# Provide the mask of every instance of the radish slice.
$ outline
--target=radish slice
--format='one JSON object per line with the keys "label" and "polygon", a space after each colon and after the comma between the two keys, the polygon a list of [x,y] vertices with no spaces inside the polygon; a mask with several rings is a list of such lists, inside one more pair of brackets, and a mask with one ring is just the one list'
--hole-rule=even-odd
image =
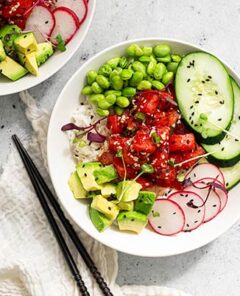
{"label": "radish slice", "polygon": [[53,14],[56,20],[56,22],[55,26],[51,35],[51,39],[52,43],[56,44],[56,36],[60,33],[62,37],[66,44],[72,39],[78,29],[79,25],[79,22],[77,17],[73,12],[73,11],[69,9],[64,7],[59,7],[61,8],[56,8],[53,12]]}
{"label": "radish slice", "polygon": [[70,9],[77,15],[80,24],[84,21],[87,15],[88,9],[88,5],[86,0],[70,0],[72,1],[66,0],[58,0],[56,3],[56,7],[65,7]]}
{"label": "radish slice", "polygon": [[[211,220],[220,212],[221,208],[221,201],[218,195],[212,190],[211,189],[209,195],[208,197],[209,188],[210,187],[205,188],[203,188],[207,186],[200,181],[197,182],[194,182],[194,185],[186,187],[185,190],[193,192],[197,194],[204,200],[205,204],[205,215],[204,222],[207,222]],[[194,187],[196,186],[200,188],[198,188]]]}
{"label": "radish slice", "polygon": [[228,201],[228,193],[224,186],[221,182],[217,181],[212,178],[204,178],[200,180],[197,182],[203,183],[201,184],[209,185],[209,183],[213,182],[213,181],[217,183],[222,186],[223,186],[223,189],[216,187],[214,187],[213,191],[214,189],[215,193],[219,196],[221,202],[221,206],[220,211],[222,211],[225,207]]}
{"label": "radish slice", "polygon": [[182,231],[185,224],[185,218],[183,210],[180,208],[178,204],[173,201],[165,199],[159,199],[155,201],[155,202],[150,215],[149,216],[149,223],[154,231],[159,234],[169,236],[176,234]]}
{"label": "radish slice", "polygon": [[[205,212],[205,206],[203,205],[204,201],[201,197],[194,192],[193,192],[189,190],[187,191],[180,191],[176,192],[169,196],[168,200],[170,200],[174,201],[183,209],[185,216],[186,219],[183,231],[189,231],[193,230],[197,228],[204,222]],[[190,201],[194,206],[200,207],[198,208],[194,208],[189,205]]]}
{"label": "radish slice", "polygon": [[55,26],[55,18],[53,14],[47,7],[40,5],[36,6],[35,6],[27,20],[25,28],[26,31],[38,31],[42,34],[45,39],[50,36]]}
{"label": "radish slice", "polygon": [[217,166],[214,165],[209,163],[203,163],[196,166],[186,175],[185,179],[186,179],[190,178],[192,182],[194,182],[207,177],[210,178],[216,179],[225,185],[225,182],[224,177],[222,173]]}

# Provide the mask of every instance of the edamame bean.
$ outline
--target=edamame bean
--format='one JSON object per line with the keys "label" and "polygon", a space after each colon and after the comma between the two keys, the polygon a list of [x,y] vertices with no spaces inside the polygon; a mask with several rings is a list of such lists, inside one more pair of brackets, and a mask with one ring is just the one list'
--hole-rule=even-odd
{"label": "edamame bean", "polygon": [[130,80],[130,85],[133,86],[137,86],[143,79],[143,73],[141,72],[137,72],[139,71],[135,72]]}
{"label": "edamame bean", "polygon": [[152,55],[152,50],[153,52],[152,47],[143,47],[143,54],[147,56],[148,56]]}
{"label": "edamame bean", "polygon": [[117,68],[113,70],[109,77],[110,78],[110,82],[114,76],[119,76],[121,74],[122,70],[122,68],[118,67]]}
{"label": "edamame bean", "polygon": [[164,63],[172,62],[171,61],[171,56],[169,55],[166,56],[161,58],[157,58],[156,57],[157,61]]}
{"label": "edamame bean", "polygon": [[114,69],[117,67],[120,61],[120,58],[118,57],[116,57],[111,59],[107,62],[108,66],[109,64],[111,68]]}
{"label": "edamame bean", "polygon": [[123,87],[123,81],[119,75],[117,75],[113,77],[112,78],[111,82],[113,89],[117,90],[121,90]]}
{"label": "edamame bean", "polygon": [[135,95],[136,93],[136,89],[132,87],[127,87],[122,90],[122,95],[126,97],[131,97]]}
{"label": "edamame bean", "polygon": [[162,79],[162,83],[166,85],[168,84],[173,80],[174,74],[173,72],[168,72],[164,74]]}
{"label": "edamame bean", "polygon": [[103,90],[97,82],[94,82],[91,87],[93,92],[93,93],[98,94],[102,93],[103,91]]}
{"label": "edamame bean", "polygon": [[171,55],[171,58],[173,62],[175,62],[179,63],[181,60],[182,59],[181,56],[177,55],[173,55],[175,54]]}
{"label": "edamame bean", "polygon": [[165,87],[165,85],[159,81],[155,80],[153,80],[152,83],[152,87],[159,90],[163,90]]}
{"label": "edamame bean", "polygon": [[109,95],[105,97],[106,101],[111,105],[114,105],[116,101],[116,95],[112,94],[109,94]]}
{"label": "edamame bean", "polygon": [[147,73],[150,75],[152,75],[154,71],[155,67],[157,64],[157,63],[156,59],[152,56],[150,57],[150,61],[147,67]]}
{"label": "edamame bean", "polygon": [[123,68],[127,67],[128,63],[128,62],[127,58],[123,56],[122,58],[121,56],[119,63],[119,67]]}
{"label": "edamame bean", "polygon": [[127,55],[131,57],[141,57],[139,56],[143,55],[143,50],[138,46],[140,45],[134,44],[130,45],[127,49]]}
{"label": "edamame bean", "polygon": [[99,116],[103,117],[108,116],[110,112],[108,111],[110,110],[104,110],[100,108],[96,108],[96,112]]}
{"label": "edamame bean", "polygon": [[103,65],[99,68],[98,73],[99,75],[103,75],[107,77],[109,77],[110,73],[111,75],[112,70],[111,66],[109,64],[105,64]]}
{"label": "edamame bean", "polygon": [[155,68],[153,74],[154,78],[157,80],[161,80],[163,76],[164,73],[166,73],[166,66],[162,63],[158,63]]}
{"label": "edamame bean", "polygon": [[99,108],[106,110],[110,108],[111,106],[112,105],[108,103],[105,97],[104,98],[98,101],[97,104]]}
{"label": "edamame bean", "polygon": [[95,70],[91,70],[87,72],[87,80],[88,84],[90,84],[91,85],[94,81],[95,83],[95,80],[97,76],[97,72]]}
{"label": "edamame bean", "polygon": [[117,97],[116,102],[117,105],[122,108],[125,108],[129,106],[130,102],[128,98],[123,96],[119,96],[121,97]]}
{"label": "edamame bean", "polygon": [[133,71],[129,69],[123,69],[120,75],[120,76],[122,79],[123,80],[128,80],[132,77],[133,73]]}
{"label": "edamame bean", "polygon": [[132,66],[134,70],[134,71],[143,73],[143,77],[146,77],[146,66],[142,63],[138,61],[134,61],[136,62],[133,62]]}
{"label": "edamame bean", "polygon": [[152,85],[152,83],[146,80],[142,80],[138,85],[137,88],[138,90],[142,90],[151,89]]}
{"label": "edamame bean", "polygon": [[84,95],[91,95],[92,94],[92,90],[91,86],[87,85],[84,87],[83,86],[81,93]]}
{"label": "edamame bean", "polygon": [[114,106],[114,110],[116,114],[120,116],[120,114],[121,116],[124,111],[124,109],[118,106]]}
{"label": "edamame bean", "polygon": [[104,95],[102,94],[93,94],[90,96],[90,100],[93,104],[97,104],[99,101],[104,99]]}
{"label": "edamame bean", "polygon": [[122,92],[121,94],[121,91],[111,90],[109,90],[105,92],[104,95],[107,96],[113,94],[117,97],[117,96],[121,96]]}
{"label": "edamame bean", "polygon": [[167,70],[170,72],[176,73],[177,67],[178,67],[178,63],[176,62],[169,62],[167,65]]}
{"label": "edamame bean", "polygon": [[161,58],[166,56],[170,54],[171,49],[170,49],[169,45],[165,44],[160,44],[158,45],[153,48],[153,52],[156,57],[160,57]]}
{"label": "edamame bean", "polygon": [[145,63],[149,63],[151,59],[150,58],[149,56],[144,55],[140,57],[139,60],[140,62]]}
{"label": "edamame bean", "polygon": [[101,75],[97,75],[96,80],[96,81],[99,85],[100,87],[104,89],[108,89],[110,85],[110,82],[109,81],[105,76]]}

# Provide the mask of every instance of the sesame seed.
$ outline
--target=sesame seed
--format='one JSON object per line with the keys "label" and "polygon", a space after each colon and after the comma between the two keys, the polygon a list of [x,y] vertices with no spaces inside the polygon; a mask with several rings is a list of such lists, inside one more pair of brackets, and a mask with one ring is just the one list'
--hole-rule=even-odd
{"label": "sesame seed", "polygon": [[202,93],[199,93],[198,96],[202,96]]}
{"label": "sesame seed", "polygon": [[189,77],[187,80],[187,83],[190,82],[191,79]]}
{"label": "sesame seed", "polygon": [[219,118],[218,121],[222,121],[222,118]]}
{"label": "sesame seed", "polygon": [[216,90],[215,89],[215,94],[218,95],[218,91]]}

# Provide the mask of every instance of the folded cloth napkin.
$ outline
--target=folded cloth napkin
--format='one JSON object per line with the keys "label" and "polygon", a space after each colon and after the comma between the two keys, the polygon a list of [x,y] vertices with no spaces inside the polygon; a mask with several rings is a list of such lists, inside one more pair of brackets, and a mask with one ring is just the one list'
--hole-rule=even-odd
{"label": "folded cloth napkin", "polygon": [[[79,295],[74,281],[71,276],[57,243],[34,192],[22,163],[16,151],[13,151],[10,155],[0,180],[0,295],[3,296],[72,296]],[[121,296],[188,296],[185,293],[171,288],[152,286],[124,286],[120,287],[115,283],[118,270],[117,252],[105,246],[94,240],[81,230],[77,229],[78,233],[103,276],[108,283],[114,295]],[[19,95],[26,105],[26,114],[34,130],[34,135],[31,139],[21,138],[28,146],[28,150],[39,168],[45,179],[49,182],[47,174],[46,149],[46,138],[49,119],[49,114],[45,111],[38,109],[34,100],[27,92],[23,92]],[[100,290],[83,262],[80,256],[72,245],[68,238],[66,238],[69,244],[82,276],[89,290],[90,294],[96,296],[101,294]]]}

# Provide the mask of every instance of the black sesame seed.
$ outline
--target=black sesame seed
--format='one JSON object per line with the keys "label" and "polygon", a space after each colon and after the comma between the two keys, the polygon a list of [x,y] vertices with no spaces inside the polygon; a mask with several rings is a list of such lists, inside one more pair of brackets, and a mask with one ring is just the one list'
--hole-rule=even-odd
{"label": "black sesame seed", "polygon": [[90,119],[93,119],[94,117],[95,116],[91,115]]}
{"label": "black sesame seed", "polygon": [[180,196],[184,196],[184,194],[180,194]]}
{"label": "black sesame seed", "polygon": [[227,186],[230,184],[227,182],[226,185]]}
{"label": "black sesame seed", "polygon": [[14,110],[16,108],[15,104],[13,104],[12,107]]}
{"label": "black sesame seed", "polygon": [[30,52],[30,49],[27,49],[27,52]]}
{"label": "black sesame seed", "polygon": [[199,93],[198,96],[202,96],[202,93]]}
{"label": "black sesame seed", "polygon": [[240,116],[238,118],[240,121]]}
{"label": "black sesame seed", "polygon": [[190,108],[191,109],[195,106],[191,105]]}
{"label": "black sesame seed", "polygon": [[133,219],[132,217],[131,221],[135,221],[134,217]]}
{"label": "black sesame seed", "polygon": [[194,172],[194,177],[196,177],[196,174]]}
{"label": "black sesame seed", "polygon": [[240,141],[238,140],[240,139],[235,139],[236,142]]}
{"label": "black sesame seed", "polygon": [[194,116],[195,112],[192,112],[191,116]]}
{"label": "black sesame seed", "polygon": [[95,180],[96,181],[100,178],[96,177]]}
{"label": "black sesame seed", "polygon": [[84,105],[84,103],[82,101],[80,105]]}
{"label": "black sesame seed", "polygon": [[218,121],[222,121],[222,118],[219,118]]}
{"label": "black sesame seed", "polygon": [[45,24],[48,24],[49,22],[50,21],[45,21]]}
{"label": "black sesame seed", "polygon": [[187,68],[190,68],[192,66],[187,66]]}
{"label": "black sesame seed", "polygon": [[191,122],[192,126],[194,123],[193,119]]}
{"label": "black sesame seed", "polygon": [[191,79],[189,77],[187,80],[187,83],[190,82]]}
{"label": "black sesame seed", "polygon": [[88,174],[84,173],[84,176],[87,177],[87,175]]}
{"label": "black sesame seed", "polygon": [[188,197],[188,194],[186,194],[185,197]]}
{"label": "black sesame seed", "polygon": [[199,101],[195,101],[195,104],[199,104]]}
{"label": "black sesame seed", "polygon": [[212,76],[208,75],[208,78],[211,79],[212,79]]}
{"label": "black sesame seed", "polygon": [[4,127],[4,125],[2,125],[1,128],[2,130]]}
{"label": "black sesame seed", "polygon": [[159,226],[157,227],[160,229],[163,227]]}
{"label": "black sesame seed", "polygon": [[216,207],[218,205],[214,204],[213,207]]}
{"label": "black sesame seed", "polygon": [[109,210],[113,209],[109,206],[108,209]]}
{"label": "black sesame seed", "polygon": [[211,79],[206,79],[207,82],[211,81],[209,80]]}
{"label": "black sesame seed", "polygon": [[203,84],[205,84],[205,81],[202,81]]}
{"label": "black sesame seed", "polygon": [[223,147],[222,146],[221,151],[224,151],[225,148]]}
{"label": "black sesame seed", "polygon": [[173,215],[176,215],[176,212],[174,212]]}
{"label": "black sesame seed", "polygon": [[189,224],[186,224],[187,227],[189,227]]}
{"label": "black sesame seed", "polygon": [[197,220],[193,222],[195,223],[195,224],[199,222]]}
{"label": "black sesame seed", "polygon": [[198,212],[199,213],[202,211],[199,209]]}
{"label": "black sesame seed", "polygon": [[224,100],[223,100],[219,102],[221,103],[219,104],[224,104]]}
{"label": "black sesame seed", "polygon": [[200,123],[200,127],[204,126],[202,124],[202,123]]}
{"label": "black sesame seed", "polygon": [[218,95],[218,91],[216,90],[215,89],[215,94]]}

